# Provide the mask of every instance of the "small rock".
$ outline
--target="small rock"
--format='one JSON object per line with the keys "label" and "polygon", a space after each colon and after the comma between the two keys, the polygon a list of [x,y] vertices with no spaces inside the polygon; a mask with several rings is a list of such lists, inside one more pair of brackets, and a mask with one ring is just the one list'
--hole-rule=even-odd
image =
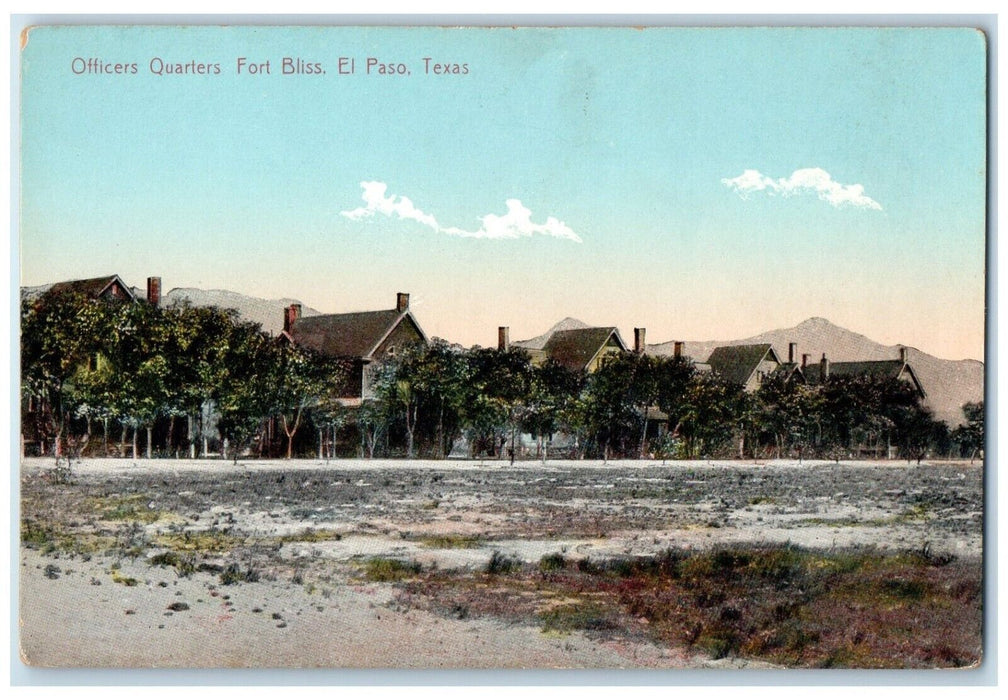
{"label": "small rock", "polygon": [[124,611],[126,615],[133,615],[137,612],[136,611],[132,609],[128,609]]}
{"label": "small rock", "polygon": [[285,628],[287,625],[287,623],[283,621],[281,621],[276,625],[278,629],[279,628]]}
{"label": "small rock", "polygon": [[52,579],[58,579],[61,572],[60,567],[50,564],[45,567],[44,573],[47,578]]}
{"label": "small rock", "polygon": [[182,611],[189,610],[189,605],[184,602],[172,602],[168,607],[169,610],[176,611]]}

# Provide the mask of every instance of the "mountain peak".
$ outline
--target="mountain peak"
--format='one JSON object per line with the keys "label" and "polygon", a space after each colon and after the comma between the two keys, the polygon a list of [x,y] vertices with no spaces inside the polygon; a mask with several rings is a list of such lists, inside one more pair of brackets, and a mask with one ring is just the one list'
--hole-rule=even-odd
{"label": "mountain peak", "polygon": [[836,327],[835,325],[827,319],[822,317],[810,317],[797,325],[796,328],[811,328]]}

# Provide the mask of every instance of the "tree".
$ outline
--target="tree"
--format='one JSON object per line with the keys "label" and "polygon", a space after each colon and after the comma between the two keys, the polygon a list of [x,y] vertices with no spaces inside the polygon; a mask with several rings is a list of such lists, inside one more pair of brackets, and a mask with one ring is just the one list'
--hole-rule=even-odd
{"label": "tree", "polygon": [[777,458],[787,454],[796,454],[800,461],[812,449],[821,433],[822,417],[822,394],[820,386],[806,384],[779,374],[773,374],[764,381],[756,393],[756,424],[763,435],[769,435]]}
{"label": "tree", "polygon": [[388,417],[386,405],[379,401],[371,400],[363,401],[356,414],[357,423],[361,436],[362,446],[368,459],[374,459],[376,446],[383,433],[387,429]]}
{"label": "tree", "polygon": [[426,416],[431,417],[428,422],[433,430],[437,456],[442,459],[447,455],[459,432],[466,385],[468,378],[468,365],[463,351],[441,339],[435,339],[432,343],[419,350],[417,361],[412,367],[414,373],[413,382]]}
{"label": "tree", "polygon": [[474,437],[488,434],[492,436],[495,452],[499,443],[502,450],[506,441],[505,434],[510,433],[510,457],[512,464],[516,456],[517,446],[516,441],[518,429],[526,416],[534,378],[530,357],[527,351],[521,348],[510,348],[506,350],[488,348],[475,350],[468,354],[466,390],[462,394],[462,414],[467,424],[474,428]]}
{"label": "tree", "polygon": [[322,364],[311,352],[284,339],[280,339],[269,346],[267,372],[261,379],[270,395],[270,414],[280,416],[286,440],[285,459],[291,459],[293,455],[293,442],[308,408],[317,405],[322,389],[323,379]]}
{"label": "tree", "polygon": [[201,438],[200,455],[205,456],[208,450],[208,436],[204,418],[208,414],[214,396],[220,393],[222,383],[229,372],[226,363],[229,340],[238,321],[237,311],[212,307],[195,307],[185,304],[169,308],[171,321],[170,348],[168,355],[174,385],[177,410],[186,417],[189,454],[191,458],[196,456],[196,427]]}
{"label": "tree", "polygon": [[222,455],[227,458],[226,449],[228,440],[233,444],[233,456],[235,463],[241,450],[260,429],[273,404],[269,388],[263,380],[271,370],[273,341],[260,330],[258,324],[241,322],[234,325],[222,361],[226,370],[212,398],[221,414],[217,427],[226,443]]}
{"label": "tree", "polygon": [[550,358],[541,365],[533,367],[530,388],[530,396],[527,402],[527,412],[522,426],[537,438],[537,456],[545,462],[547,449],[545,441],[567,423],[566,427],[571,428],[570,419],[574,405],[577,401],[585,385],[585,373],[572,370]]}
{"label": "tree", "polygon": [[968,452],[971,464],[978,452],[984,450],[984,401],[970,402],[963,405],[962,409],[967,423],[957,427],[953,433],[953,437],[960,445],[962,449]]}
{"label": "tree", "polygon": [[93,299],[71,289],[48,292],[34,302],[23,301],[21,311],[21,356],[22,394],[31,406],[37,405],[36,414],[45,436],[53,438],[54,453],[57,458],[63,455],[63,442],[71,415],[81,398],[80,394],[74,395],[70,381],[81,369],[93,362],[99,350],[108,318],[109,306],[101,300]]}
{"label": "tree", "polygon": [[948,438],[948,428],[944,423],[935,419],[931,410],[918,404],[913,404],[903,409],[897,423],[900,437],[900,449],[902,454],[908,461],[915,460],[917,464],[933,449],[940,446]]}
{"label": "tree", "polygon": [[731,436],[736,417],[735,412],[738,396],[742,391],[740,386],[726,382],[715,372],[696,372],[690,381],[683,399],[676,431],[684,440],[687,456],[698,457],[711,454],[727,441]]}
{"label": "tree", "polygon": [[589,432],[606,460],[612,454],[624,455],[633,453],[640,457],[646,427],[647,409],[657,398],[657,388],[651,368],[651,361],[648,356],[631,353],[614,353],[605,357],[596,371],[588,377],[585,407]]}
{"label": "tree", "polygon": [[152,431],[155,420],[167,413],[171,404],[173,380],[166,353],[169,325],[162,310],[145,303],[133,303],[116,306],[106,346],[112,368],[112,383],[117,389],[112,398],[114,409],[123,424],[133,428],[132,452],[134,460],[138,456],[137,435],[140,428],[147,428],[146,457],[152,457]]}

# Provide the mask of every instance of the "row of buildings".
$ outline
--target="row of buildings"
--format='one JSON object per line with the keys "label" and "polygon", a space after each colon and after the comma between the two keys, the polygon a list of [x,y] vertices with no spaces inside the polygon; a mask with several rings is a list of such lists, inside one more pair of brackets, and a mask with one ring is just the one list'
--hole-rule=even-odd
{"label": "row of buildings", "polygon": [[[410,310],[408,293],[397,293],[394,308],[373,311],[303,316],[301,304],[291,304],[283,310],[282,339],[327,357],[349,360],[352,367],[351,377],[342,390],[344,404],[354,406],[373,397],[371,381],[375,368],[393,358],[406,347],[429,342],[428,336]],[[808,354],[798,355],[797,343],[790,343],[786,360],[778,356],[770,343],[717,346],[706,359],[692,358],[700,371],[712,371],[749,392],[755,392],[768,377],[782,373],[789,380],[818,384],[831,376],[876,375],[891,377],[911,383],[922,399],[926,397],[926,391],[908,361],[906,349],[900,348],[898,359],[831,362],[824,353],[818,361],[811,361]],[[645,328],[635,328],[632,348],[625,342],[616,327],[592,327],[557,330],[533,340],[511,343],[509,327],[498,327],[498,348],[506,350],[513,346],[525,349],[537,365],[551,359],[574,371],[594,372],[609,353],[645,352]],[[95,298],[161,305],[161,278],[148,277],[146,299],[140,298],[117,274],[105,277],[57,283],[50,290],[71,289]],[[681,357],[684,343],[675,342],[673,353]]]}

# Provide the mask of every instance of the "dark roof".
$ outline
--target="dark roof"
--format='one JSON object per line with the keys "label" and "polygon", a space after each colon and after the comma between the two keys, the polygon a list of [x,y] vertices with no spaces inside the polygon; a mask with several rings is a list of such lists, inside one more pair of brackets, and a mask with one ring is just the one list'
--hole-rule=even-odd
{"label": "dark roof", "polygon": [[721,346],[714,349],[707,361],[711,368],[722,376],[726,381],[744,386],[758,366],[766,357],[768,353],[773,354],[773,359],[779,362],[769,343],[750,345]]}
{"label": "dark roof", "polygon": [[[829,376],[874,376],[898,378],[906,371],[922,396],[926,396],[924,389],[910,365],[900,360],[879,360],[875,361],[829,362]],[[821,360],[820,362],[810,363],[802,370],[810,382],[817,383],[821,381]]]}
{"label": "dark roof", "polygon": [[611,337],[615,335],[617,345],[623,350],[627,349],[615,327],[588,328],[557,331],[553,333],[543,348],[548,357],[573,370],[583,370],[609,341]]}
{"label": "dark roof", "polygon": [[133,292],[116,274],[108,276],[60,282],[53,285],[49,291],[54,294],[69,291],[76,292],[92,298],[98,298],[110,287],[117,282],[126,292],[130,299],[135,299]]}
{"label": "dark roof", "polygon": [[804,374],[800,364],[793,362],[788,362],[784,363],[781,363],[778,368],[774,372],[775,375],[784,377],[785,380],[789,380],[797,373],[800,377],[804,377]]}
{"label": "dark roof", "polygon": [[387,335],[407,316],[423,337],[423,332],[409,313],[392,310],[378,311],[323,315],[298,318],[293,325],[291,337],[298,344],[325,355],[333,357],[345,357],[368,358]]}

